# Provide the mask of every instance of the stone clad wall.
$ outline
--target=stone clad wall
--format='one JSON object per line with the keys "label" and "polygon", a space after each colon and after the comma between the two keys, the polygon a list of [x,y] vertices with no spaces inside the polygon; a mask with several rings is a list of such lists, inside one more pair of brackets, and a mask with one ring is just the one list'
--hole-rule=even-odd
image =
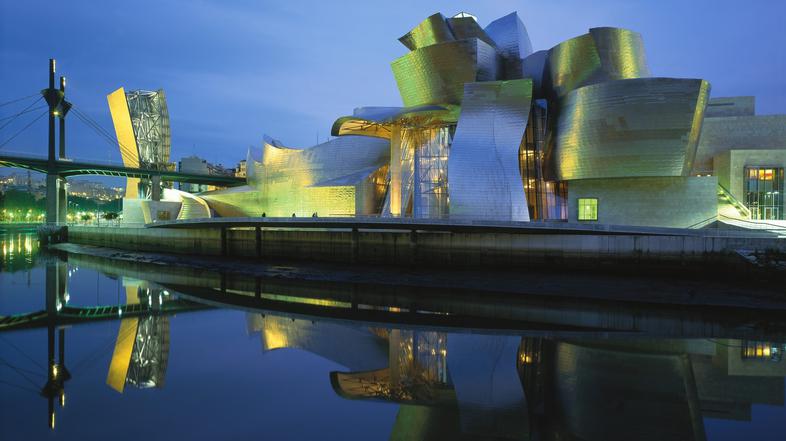
{"label": "stone clad wall", "polygon": [[649,226],[683,228],[690,227],[717,216],[717,189],[718,179],[714,177],[655,177],[649,178],[597,179],[571,181],[568,186],[568,209],[570,222],[577,222],[578,198],[598,198],[598,222],[587,221],[587,223],[614,225]]}

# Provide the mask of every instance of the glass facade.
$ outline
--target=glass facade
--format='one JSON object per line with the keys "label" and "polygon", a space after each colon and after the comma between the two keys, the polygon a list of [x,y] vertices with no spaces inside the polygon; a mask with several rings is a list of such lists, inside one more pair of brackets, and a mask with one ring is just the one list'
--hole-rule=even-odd
{"label": "glass facade", "polygon": [[750,209],[752,219],[763,220],[784,220],[784,168],[765,167],[757,166],[755,167],[745,167],[744,174],[744,183],[745,205]]}
{"label": "glass facade", "polygon": [[577,217],[579,221],[598,221],[598,199],[594,198],[579,198],[578,201],[578,217]]}
{"label": "glass facade", "polygon": [[530,220],[564,220],[568,219],[567,200],[567,181],[547,181],[544,177],[544,150],[547,122],[547,111],[544,104],[540,103],[533,106],[519,153],[519,163],[528,206]]}

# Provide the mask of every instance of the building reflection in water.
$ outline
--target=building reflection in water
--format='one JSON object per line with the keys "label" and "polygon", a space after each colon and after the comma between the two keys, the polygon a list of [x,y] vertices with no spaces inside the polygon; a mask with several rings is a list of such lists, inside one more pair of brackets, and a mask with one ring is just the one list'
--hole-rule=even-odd
{"label": "building reflection in water", "polygon": [[[107,385],[122,393],[126,384],[141,388],[163,387],[169,355],[169,318],[160,314],[162,305],[172,297],[166,290],[151,287],[145,282],[124,278],[123,283],[127,300],[118,308],[118,316],[122,316],[122,309],[131,305],[146,304],[145,314],[121,319],[107,378]],[[53,256],[45,256],[46,287],[47,369],[47,380],[40,392],[48,401],[48,425],[52,430],[56,427],[56,403],[63,407],[66,403],[66,382],[73,376],[67,367],[65,354],[66,326],[62,322],[69,301],[68,286],[69,269],[67,263]]]}
{"label": "building reflection in water", "polygon": [[[706,440],[704,425],[707,418],[751,421],[753,404],[783,406],[786,362],[783,358],[784,344],[766,341],[720,339],[558,338],[443,332],[428,329],[376,327],[344,321],[314,320],[250,313],[246,316],[248,332],[259,335],[262,351],[302,349],[344,366],[326,377],[339,397],[354,400],[373,400],[394,403],[400,407],[389,438],[393,440],[527,439],[538,440]],[[122,393],[127,384],[139,388],[163,388],[169,356],[169,319],[160,311],[171,296],[153,284],[124,277],[125,302],[120,302],[124,311],[144,306],[144,312],[132,317],[116,313],[121,318],[106,381],[111,388]],[[56,407],[66,405],[66,385],[72,374],[66,363],[66,330],[59,321],[68,310],[68,264],[56,259],[46,259],[47,379],[40,392],[48,401],[48,424],[54,428]]]}
{"label": "building reflection in water", "polygon": [[138,388],[160,388],[164,386],[169,353],[169,320],[167,316],[157,314],[169,293],[162,289],[149,287],[146,282],[123,278],[123,284],[126,296],[126,305],[147,304],[151,314],[138,317],[128,317],[121,320],[117,338],[107,376],[106,383],[116,391],[122,393],[127,383]]}
{"label": "building reflection in water", "polygon": [[294,348],[310,351],[346,367],[346,371],[332,372],[329,379],[336,393],[346,399],[379,400],[400,404],[390,440],[505,439],[574,440],[705,440],[704,419],[708,418],[750,421],[752,404],[784,405],[784,380],[786,365],[782,358],[784,344],[738,340],[557,339],[372,328],[249,313],[248,330],[261,336],[263,350]]}

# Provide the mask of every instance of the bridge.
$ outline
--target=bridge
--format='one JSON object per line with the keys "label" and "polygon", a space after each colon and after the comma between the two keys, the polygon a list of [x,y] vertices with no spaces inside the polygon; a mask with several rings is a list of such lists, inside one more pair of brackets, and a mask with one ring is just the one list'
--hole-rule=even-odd
{"label": "bridge", "polygon": [[64,178],[82,175],[95,175],[104,176],[158,179],[165,181],[222,186],[236,186],[245,184],[245,179],[232,176],[210,175],[177,172],[170,170],[161,170],[127,167],[123,165],[87,162],[64,159],[57,159],[51,165],[47,157],[6,155],[8,154],[0,154],[0,167],[11,167],[24,169],[45,174],[53,172]]}
{"label": "bridge", "polygon": [[148,305],[140,304],[116,305],[105,305],[86,307],[63,306],[54,317],[45,310],[7,316],[0,316],[0,332],[11,331],[22,329],[37,328],[49,326],[52,320],[56,321],[56,326],[62,326],[108,320],[116,320],[120,318],[141,317],[148,316],[152,314],[161,315],[169,315],[206,309],[211,307],[186,300],[171,300],[161,304],[158,309],[152,310]]}
{"label": "bridge", "polygon": [[[160,200],[160,181],[168,181],[223,186],[233,186],[245,183],[243,179],[232,176],[222,176],[182,173],[164,169],[149,169],[116,164],[104,164],[71,160],[66,157],[65,117],[73,107],[72,103],[66,100],[66,80],[61,75],[59,88],[55,88],[55,59],[49,59],[48,87],[39,92],[46,103],[48,119],[48,153],[47,157],[17,156],[5,154],[0,155],[0,167],[12,167],[25,169],[46,174],[46,224],[61,225],[66,218],[67,200],[66,177],[82,175],[95,175],[150,179],[153,189],[152,200]],[[59,120],[59,146],[55,141],[55,120]],[[34,103],[12,117],[12,122],[16,117],[29,112]],[[0,148],[20,133],[19,131],[4,142]],[[76,116],[84,118],[79,110],[75,109]],[[96,122],[85,121],[95,129]],[[107,138],[106,132],[97,131]],[[28,128],[30,123],[21,130]]]}

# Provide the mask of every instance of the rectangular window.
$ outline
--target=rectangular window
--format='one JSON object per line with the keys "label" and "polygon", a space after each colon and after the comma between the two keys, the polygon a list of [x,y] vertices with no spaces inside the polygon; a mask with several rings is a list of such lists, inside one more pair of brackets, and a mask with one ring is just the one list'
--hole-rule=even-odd
{"label": "rectangular window", "polygon": [[598,198],[578,198],[578,221],[598,221]]}

